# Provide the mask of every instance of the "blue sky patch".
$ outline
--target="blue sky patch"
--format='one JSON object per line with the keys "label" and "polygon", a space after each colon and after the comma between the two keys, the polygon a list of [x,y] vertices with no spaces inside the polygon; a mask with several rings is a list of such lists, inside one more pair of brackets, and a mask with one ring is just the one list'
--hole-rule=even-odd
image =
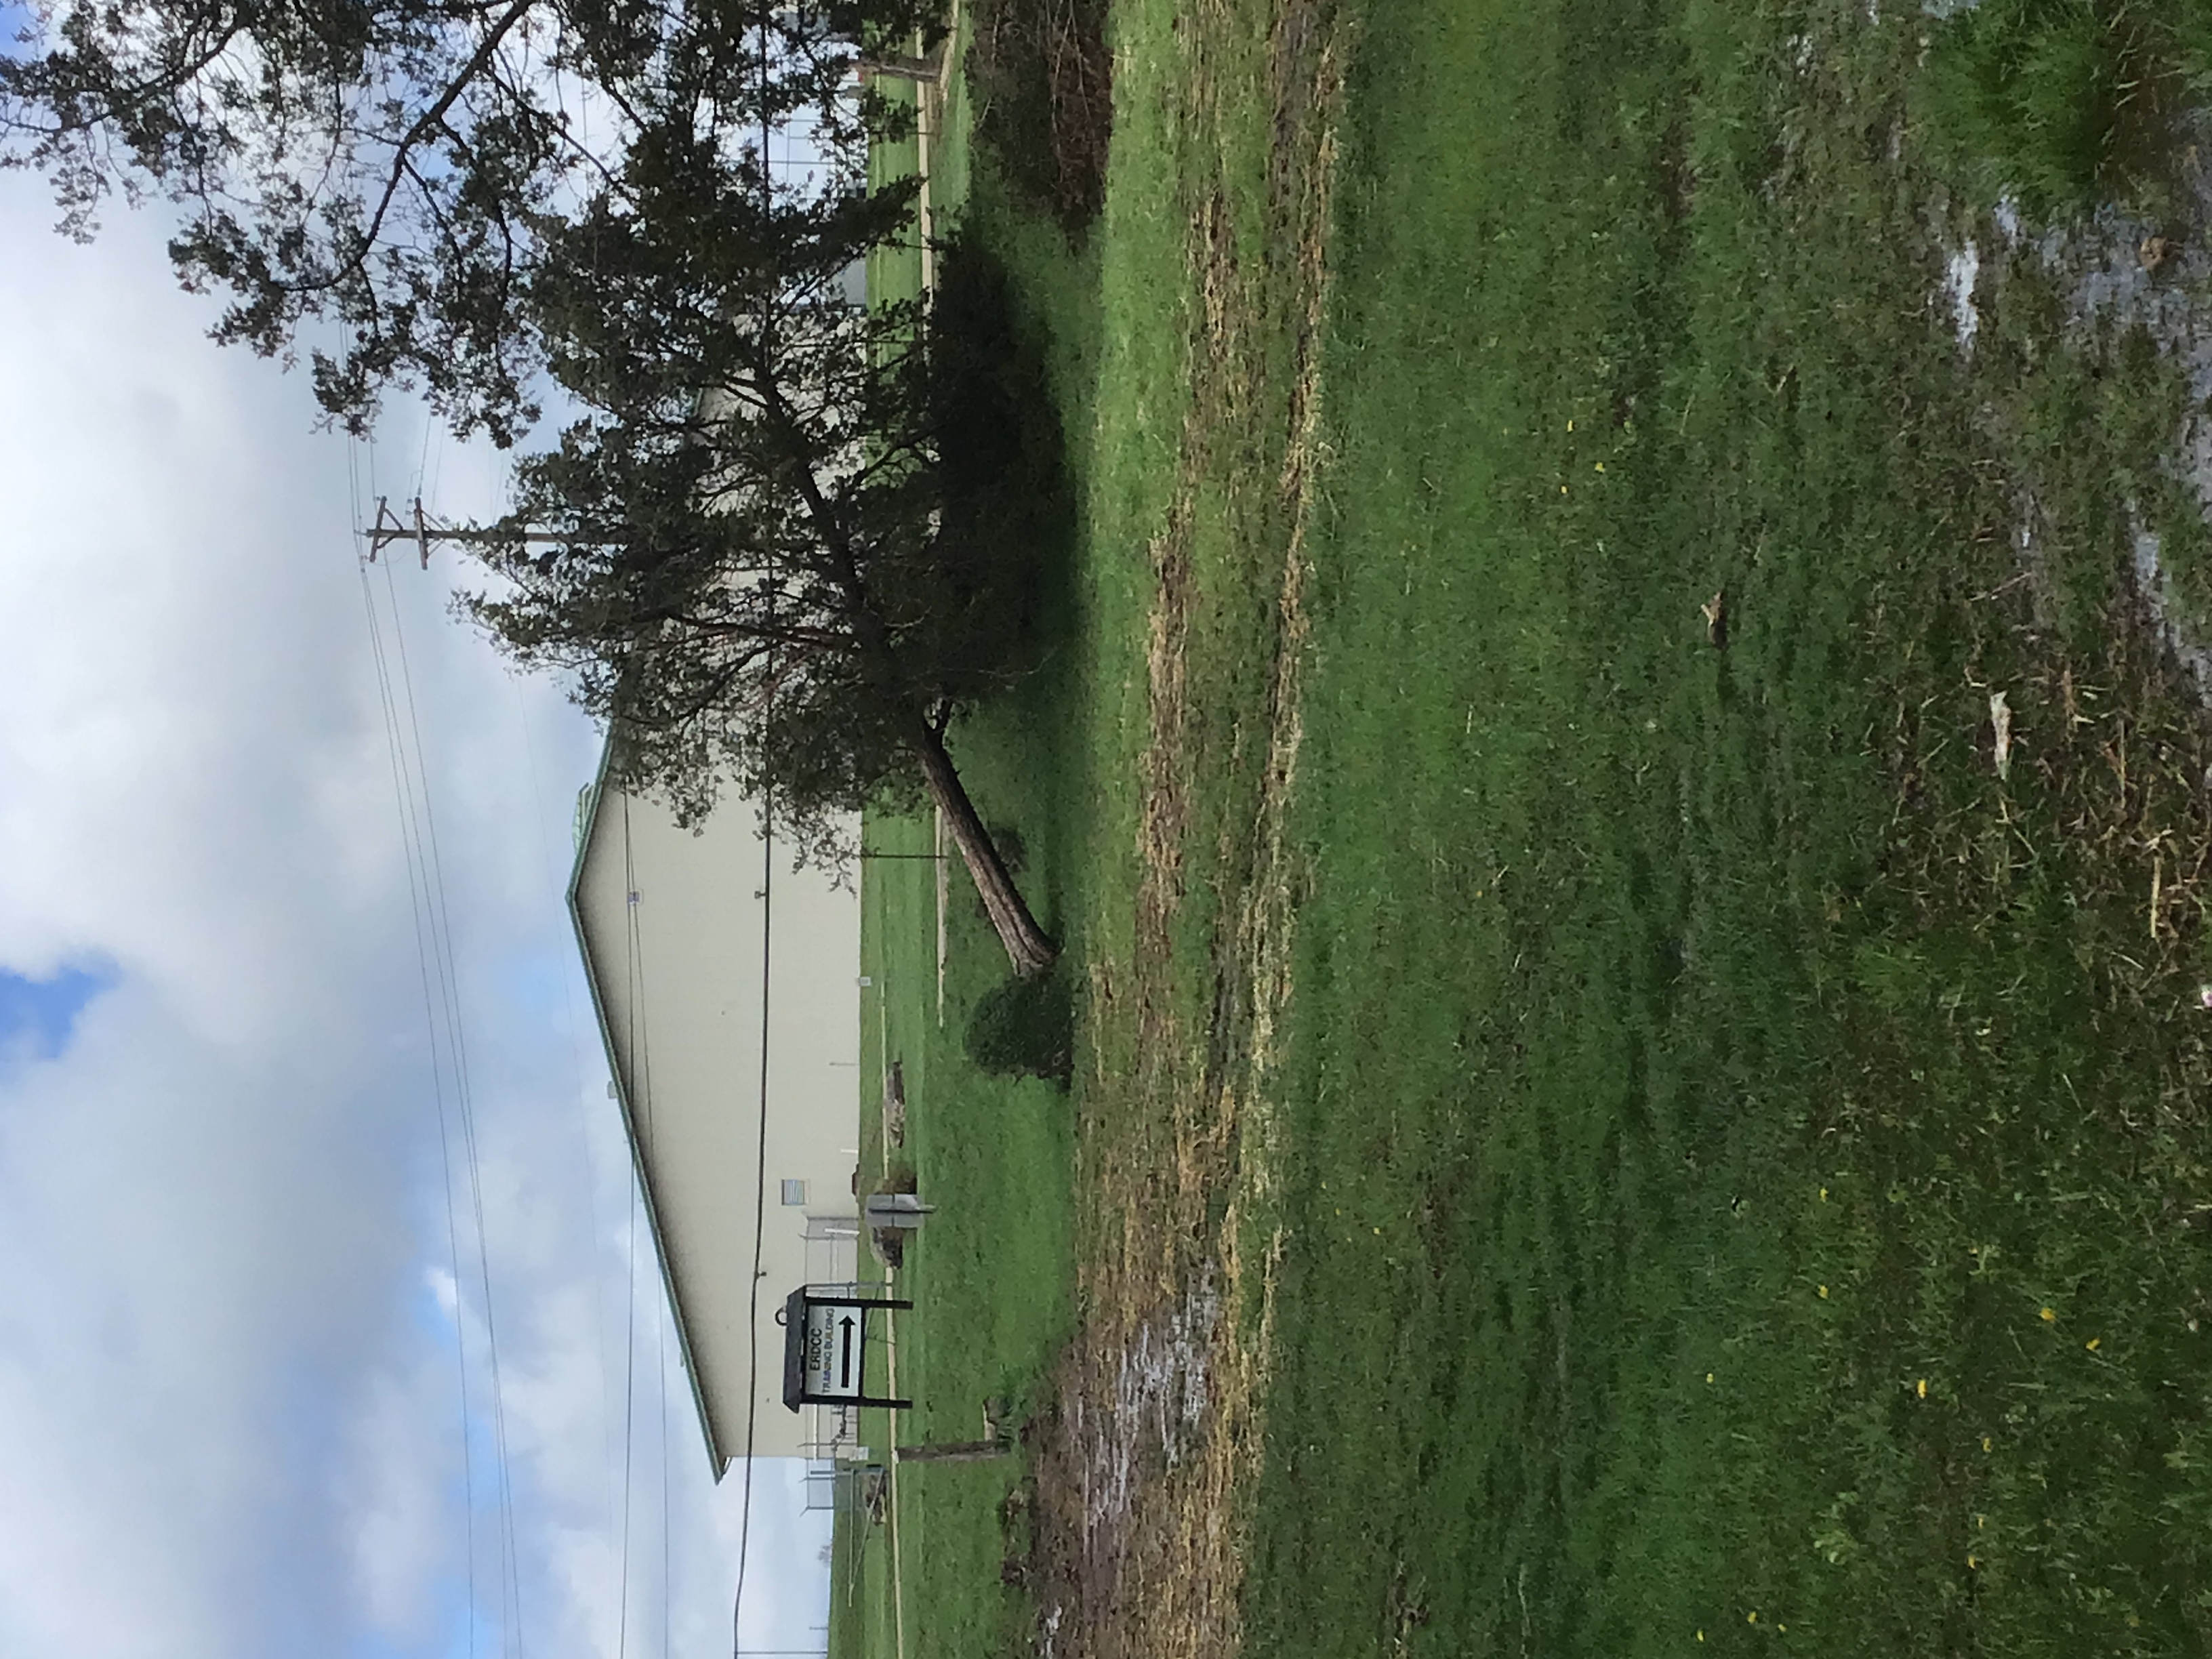
{"label": "blue sky patch", "polygon": [[43,979],[33,979],[0,969],[0,1055],[52,1060],[64,1053],[72,1042],[79,1017],[90,1002],[115,982],[116,975],[111,966],[66,967]]}

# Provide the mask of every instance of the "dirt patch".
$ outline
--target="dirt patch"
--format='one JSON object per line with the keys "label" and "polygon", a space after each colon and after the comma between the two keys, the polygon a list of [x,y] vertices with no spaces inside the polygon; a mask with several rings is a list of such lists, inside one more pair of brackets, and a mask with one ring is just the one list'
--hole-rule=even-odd
{"label": "dirt patch", "polygon": [[[1257,828],[1258,854],[1239,928],[1239,956],[1249,965],[1252,1014],[1249,1057],[1252,1106],[1260,1104],[1276,1067],[1276,1026],[1290,995],[1290,947],[1296,903],[1284,832],[1303,737],[1302,705],[1310,624],[1304,599],[1310,570],[1306,544],[1316,481],[1325,463],[1321,436],[1320,347],[1327,307],[1327,242],[1336,155],[1334,120],[1323,118],[1311,135],[1313,153],[1305,167],[1310,187],[1289,203],[1295,214],[1297,290],[1302,296],[1289,392],[1290,433],[1279,478],[1290,531],[1277,609],[1279,639],[1269,701],[1269,741]],[[1307,90],[1311,109],[1333,114],[1341,100],[1344,44],[1338,35],[1285,27],[1278,31],[1277,71]]]}
{"label": "dirt patch", "polygon": [[[2114,1001],[2168,1009],[2195,1007],[2212,908],[2212,636],[2200,597],[2178,581],[2168,549],[2130,500],[2128,567],[2133,592],[2112,600],[2094,629],[2102,643],[2091,661],[2067,647],[2051,595],[2051,545],[2068,531],[2045,510],[2032,461],[2023,465],[2007,522],[1984,532],[2009,535],[2018,571],[1974,601],[1979,629],[2009,635],[2007,671],[1972,665],[1962,707],[1990,708],[1975,737],[1996,787],[1991,799],[1953,806],[1928,829],[1918,860],[1899,874],[1928,912],[1996,902],[2025,878],[2033,844],[2022,820],[2032,810],[2075,856],[2069,873],[2076,903],[2136,912],[2141,925],[2099,959],[2109,963]],[[1947,276],[1929,302],[1949,309],[1962,352],[1972,352],[1980,323],[1999,316],[2007,283],[2032,275],[2057,294],[2056,325],[2070,346],[2100,356],[2137,331],[2186,379],[2188,416],[2166,471],[2212,517],[2212,146],[2185,149],[2171,217],[2151,221],[2110,206],[2065,227],[2030,227],[2009,199],[1974,216],[1962,234],[1948,204],[1932,210]],[[1903,821],[1928,810],[1922,786],[1941,734],[1926,730],[1924,714],[1901,708],[1887,743]],[[2190,1028],[2176,1048],[2166,1096],[2176,1121],[2201,1121],[2212,1048]],[[1990,434],[2000,454],[2013,435],[2000,422]]]}
{"label": "dirt patch", "polygon": [[[2207,519],[2212,519],[2212,141],[2186,145],[2175,183],[2178,218],[2149,219],[2107,205],[2082,222],[2037,228],[2027,226],[2010,198],[2001,200],[1953,246],[1945,241],[1946,276],[1938,301],[1949,307],[1962,351],[1972,350],[1982,305],[2015,269],[2037,267],[2057,284],[2063,297],[2063,332],[2078,345],[2142,329],[2164,358],[2179,365],[2188,379],[2191,410],[2174,468]],[[2131,553],[2136,588],[2154,631],[2190,672],[2197,701],[2212,711],[2212,628],[2178,589],[2155,532],[2137,526]],[[2041,526],[2032,500],[2022,504],[2018,531],[2023,565],[2036,568]]]}
{"label": "dirt patch", "polygon": [[[1307,526],[1322,466],[1319,351],[1327,302],[1327,237],[1346,37],[1331,7],[1304,3],[1274,9],[1256,62],[1273,97],[1265,239],[1240,247],[1227,179],[1196,184],[1187,227],[1188,401],[1171,501],[1149,548],[1153,585],[1146,641],[1147,687],[1131,958],[1091,963],[1093,1023],[1115,1028],[1081,1102],[1079,1194],[1085,1212],[1078,1292],[1084,1323],[1056,1375],[1054,1404],[1030,1429],[1037,1480],[1032,1556],[1024,1571],[1039,1601],[1038,1648],[1055,1659],[1224,1659],[1237,1649],[1249,1505],[1262,1446],[1267,1370],[1281,1237],[1264,1227],[1276,1156],[1269,1102],[1291,975],[1297,881],[1285,825],[1297,779],[1307,643]],[[1252,683],[1194,657],[1206,581],[1250,582],[1250,599],[1272,605],[1273,630],[1255,706],[1218,707],[1221,685]],[[1203,8],[1182,36],[1188,72],[1184,112],[1199,153],[1212,153],[1224,56],[1255,68],[1253,20]],[[1207,513],[1224,514],[1223,537],[1252,554],[1249,571],[1194,571],[1193,537]],[[1202,795],[1236,791],[1231,811],[1200,811]]]}
{"label": "dirt patch", "polygon": [[1191,758],[1186,739],[1188,707],[1187,660],[1191,578],[1188,542],[1192,507],[1189,481],[1181,479],[1168,523],[1153,539],[1150,550],[1155,588],[1147,623],[1148,739],[1143,757],[1144,776],[1139,830],[1139,875],[1137,938],[1139,952],[1164,961],[1170,949],[1169,921],[1182,897],[1182,849],[1189,824]]}

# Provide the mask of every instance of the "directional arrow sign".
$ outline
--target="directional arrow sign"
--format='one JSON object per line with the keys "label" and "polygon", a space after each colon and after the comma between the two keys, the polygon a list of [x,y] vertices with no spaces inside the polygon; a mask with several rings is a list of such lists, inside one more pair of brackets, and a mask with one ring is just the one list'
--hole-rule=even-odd
{"label": "directional arrow sign", "polygon": [[866,1333],[864,1311],[850,1307],[810,1305],[806,1310],[805,1355],[805,1393],[817,1399],[858,1398],[862,1395]]}

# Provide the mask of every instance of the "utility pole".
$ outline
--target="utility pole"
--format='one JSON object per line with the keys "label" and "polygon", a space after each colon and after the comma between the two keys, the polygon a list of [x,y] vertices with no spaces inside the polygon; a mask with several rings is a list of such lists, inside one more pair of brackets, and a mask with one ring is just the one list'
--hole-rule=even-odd
{"label": "utility pole", "polygon": [[[390,507],[386,498],[378,498],[376,523],[363,531],[368,541],[368,561],[374,563],[380,550],[398,541],[413,541],[418,545],[422,568],[428,569],[433,542],[452,542],[481,544],[514,538],[502,532],[480,527],[454,528],[439,524],[428,516],[419,497],[413,499],[411,523]],[[525,544],[567,544],[576,538],[556,532],[527,532],[519,537]]]}

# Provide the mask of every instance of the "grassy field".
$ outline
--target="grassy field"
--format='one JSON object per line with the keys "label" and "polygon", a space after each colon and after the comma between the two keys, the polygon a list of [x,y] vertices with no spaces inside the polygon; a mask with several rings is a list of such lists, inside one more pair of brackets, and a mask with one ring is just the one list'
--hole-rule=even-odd
{"label": "grassy field", "polygon": [[[1072,1098],[963,1073],[958,1021],[1001,969],[956,872],[946,1026],[936,1027],[933,866],[871,865],[866,935],[915,1112],[910,1157],[945,1213],[918,1247],[901,1366],[928,1383],[915,1433],[966,1438],[981,1394],[1018,1398],[1039,1422],[1033,1601],[1001,1583],[1010,1467],[931,1470],[902,1513],[907,1653],[1007,1651],[1060,1613],[1054,1652],[1684,1654],[1801,1643],[1826,1652],[2201,1652],[2212,1635],[2212,1164],[2203,899],[2212,742],[2129,586],[2135,535],[2152,527],[2184,575],[2203,567],[2201,514],[2172,463],[2191,396],[2179,367],[2142,332],[2079,319],[2064,271],[2012,256],[1957,160],[1928,139],[1917,9],[1671,0],[1399,0],[1337,6],[1126,0],[1115,9],[1116,124],[1104,216],[1073,251],[972,170],[971,228],[1005,259],[1052,370],[1083,507],[1041,672],[957,734],[988,815],[1020,832],[1029,884],[1085,988],[1084,1052]],[[1077,1502],[1133,1352],[1167,1311],[1206,1322],[1206,1401],[1120,1512]],[[1969,236],[1990,251],[1971,349],[1957,337],[1945,265]],[[923,830],[879,823],[885,848],[927,849]],[[852,1650],[889,1654],[879,1620]]]}
{"label": "grassy field", "polygon": [[[918,1404],[894,1426],[884,1412],[863,1413],[863,1435],[872,1451],[979,1438],[987,1405],[1015,1426],[1043,1407],[1048,1370],[1073,1327],[1072,1126],[1064,1095],[1046,1082],[984,1075],[966,1058],[962,1040],[969,1011],[1004,975],[1004,959],[957,860],[945,886],[944,979],[939,986],[938,849],[929,819],[877,814],[867,823],[860,875],[862,902],[862,1169],[872,1181],[910,1172],[935,1212],[907,1256],[896,1285],[918,1308],[898,1320],[897,1387]],[[1003,1570],[1027,1552],[1024,1522],[1006,1501],[1027,1479],[1024,1458],[908,1466],[896,1471],[896,1496],[880,1525],[839,1523],[833,1548],[830,1647],[842,1658],[968,1659],[1020,1646],[1034,1621],[1032,1604]],[[982,711],[961,735],[964,779],[993,826],[1007,832],[1024,890],[1047,928],[1064,933],[1074,830],[1034,785],[1063,763],[1075,685],[1065,655],[1045,661],[1017,702]],[[940,236],[990,220],[991,201],[971,202],[968,114],[962,82],[953,76],[931,137],[932,206]],[[1019,259],[1031,248],[1023,295],[1054,298],[1085,283],[1084,270],[1048,227],[1000,218],[987,258]],[[1081,304],[1048,341],[1037,318],[1020,313],[1071,405],[1087,393]],[[921,292],[923,273],[919,245],[872,256],[869,290],[878,298],[908,299]],[[902,1145],[887,1145],[879,1092],[895,1063],[908,1103]],[[912,140],[879,150],[875,165],[896,177],[916,168],[921,147]],[[1042,596],[1054,637],[1066,635],[1068,596],[1055,584]]]}
{"label": "grassy field", "polygon": [[[1929,222],[1942,185],[1888,152],[1911,107],[1914,21],[1869,27],[1861,9],[1486,9],[1449,5],[1370,20],[1349,112],[1329,396],[1340,452],[1317,573],[1307,781],[1294,825],[1314,864],[1300,927],[1291,1224],[1253,1611],[1270,1645],[1627,1653],[1806,1640],[1826,1650],[2195,1651],[2207,1631],[2203,1432],[2207,1273],[2198,896],[2166,886],[2203,848],[2203,739],[2138,643],[2119,587],[2127,501],[2152,499],[2179,390],[2136,341],[2055,353],[2051,298],[2024,276],[1970,362],[1930,295],[1943,266]],[[1991,692],[2033,738],[2002,781],[1992,754]],[[1698,605],[1726,592],[1727,648],[1710,647]]]}

